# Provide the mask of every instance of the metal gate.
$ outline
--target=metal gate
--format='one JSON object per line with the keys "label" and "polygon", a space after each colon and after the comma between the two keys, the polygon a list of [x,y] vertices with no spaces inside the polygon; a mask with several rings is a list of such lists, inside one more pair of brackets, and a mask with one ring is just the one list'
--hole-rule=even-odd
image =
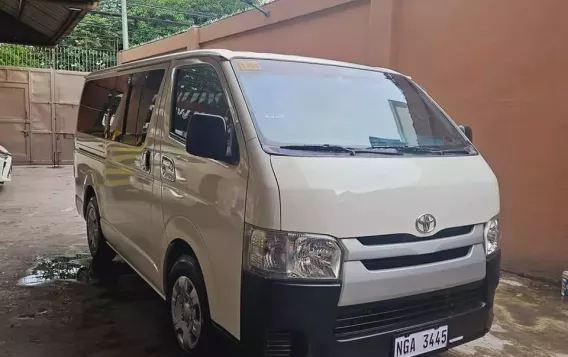
{"label": "metal gate", "polygon": [[77,114],[84,77],[88,73],[48,69],[5,67],[0,67],[0,145],[4,146],[13,154],[15,164],[51,164],[55,165],[72,163],[73,155],[73,145]]}

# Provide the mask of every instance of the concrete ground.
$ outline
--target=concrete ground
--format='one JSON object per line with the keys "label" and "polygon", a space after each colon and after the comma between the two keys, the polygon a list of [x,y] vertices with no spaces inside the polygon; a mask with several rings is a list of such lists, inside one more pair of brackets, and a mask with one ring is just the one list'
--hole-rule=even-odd
{"label": "concrete ground", "polygon": [[[170,334],[165,307],[158,296],[123,263],[117,263],[111,272],[99,271],[94,275],[86,251],[84,222],[75,211],[72,168],[14,167],[13,181],[0,188],[0,357],[81,357],[176,356],[180,355]],[[496,319],[491,332],[486,337],[445,353],[440,357],[488,356],[568,357],[568,298],[564,302],[559,295],[559,286],[550,286],[504,273],[498,292],[495,309]],[[36,285],[46,279],[54,281]]]}

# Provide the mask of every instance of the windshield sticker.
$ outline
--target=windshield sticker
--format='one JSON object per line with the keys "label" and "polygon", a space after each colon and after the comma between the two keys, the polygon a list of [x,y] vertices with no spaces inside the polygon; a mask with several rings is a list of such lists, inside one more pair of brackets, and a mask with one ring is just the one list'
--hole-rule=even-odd
{"label": "windshield sticker", "polygon": [[261,71],[261,69],[260,64],[256,61],[251,60],[248,60],[244,61],[238,61],[237,63],[240,70],[245,71]]}

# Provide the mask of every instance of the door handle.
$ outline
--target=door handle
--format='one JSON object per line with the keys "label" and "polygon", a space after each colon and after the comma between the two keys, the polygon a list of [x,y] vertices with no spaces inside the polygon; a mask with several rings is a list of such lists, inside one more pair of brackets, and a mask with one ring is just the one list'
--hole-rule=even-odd
{"label": "door handle", "polygon": [[176,181],[176,174],[175,165],[174,161],[170,158],[166,156],[162,156],[161,165],[161,172],[162,178],[163,178],[169,181],[174,182]]}
{"label": "door handle", "polygon": [[140,163],[140,167],[142,171],[149,172],[150,172],[151,168],[150,160],[151,158],[151,151],[148,149],[144,149],[142,152]]}

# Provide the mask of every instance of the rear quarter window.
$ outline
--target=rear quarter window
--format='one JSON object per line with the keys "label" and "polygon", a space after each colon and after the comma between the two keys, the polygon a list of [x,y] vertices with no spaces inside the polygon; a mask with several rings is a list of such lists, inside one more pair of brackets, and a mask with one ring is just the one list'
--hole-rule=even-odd
{"label": "rear quarter window", "polygon": [[86,82],[82,96],[78,115],[77,128],[78,132],[92,135],[98,137],[104,137],[105,131],[105,125],[103,121],[105,106],[108,106],[110,100],[109,96],[110,94],[108,86],[113,79],[111,78],[107,79]]}
{"label": "rear quarter window", "polygon": [[158,92],[165,74],[165,70],[160,69],[148,71],[142,71],[134,73],[89,81],[85,84],[78,115],[77,132],[134,146],[141,146],[145,140],[158,96]]}

